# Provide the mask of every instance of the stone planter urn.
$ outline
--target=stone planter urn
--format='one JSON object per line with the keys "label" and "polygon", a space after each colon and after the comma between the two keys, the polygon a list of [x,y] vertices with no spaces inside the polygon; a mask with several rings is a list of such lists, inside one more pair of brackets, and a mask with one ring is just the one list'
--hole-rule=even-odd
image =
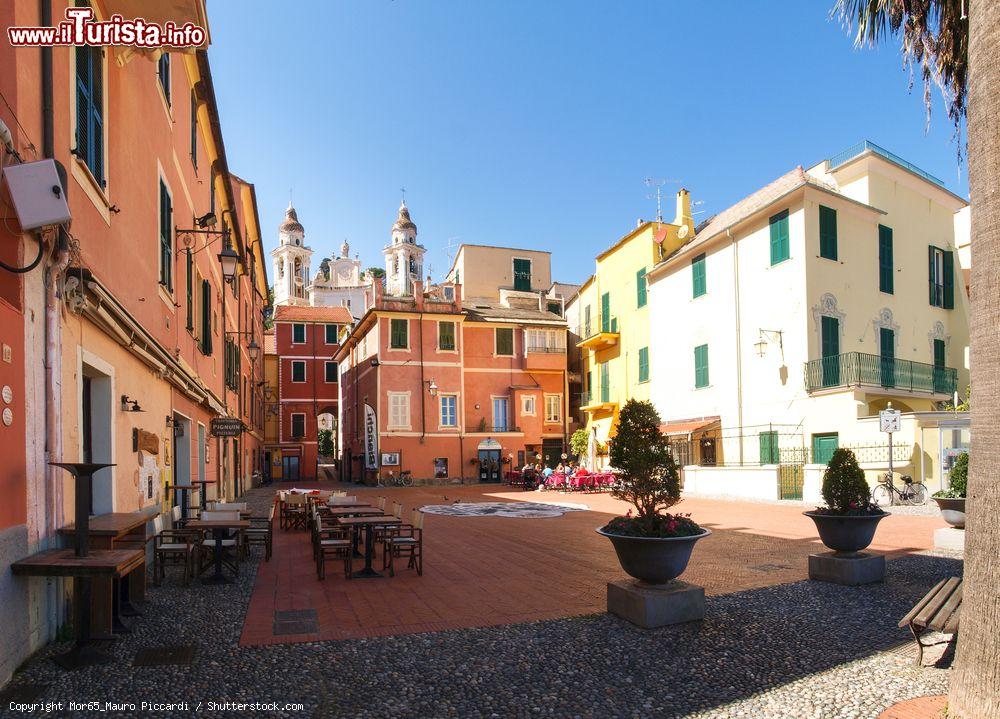
{"label": "stone planter urn", "polygon": [[808,511],[803,513],[812,519],[816,525],[821,541],[838,556],[847,557],[856,555],[871,544],[879,522],[890,514],[885,512],[873,515],[835,515],[819,513],[815,511]]}
{"label": "stone planter urn", "polygon": [[654,538],[627,536],[611,534],[598,527],[597,533],[608,538],[613,545],[623,570],[632,577],[648,585],[664,584],[679,577],[686,569],[694,546],[697,541],[710,535],[711,531],[707,529],[697,535],[680,537]]}
{"label": "stone planter urn", "polygon": [[964,529],[965,521],[965,508],[966,498],[962,497],[958,498],[932,497],[939,507],[941,511],[942,517],[948,524],[957,529]]}

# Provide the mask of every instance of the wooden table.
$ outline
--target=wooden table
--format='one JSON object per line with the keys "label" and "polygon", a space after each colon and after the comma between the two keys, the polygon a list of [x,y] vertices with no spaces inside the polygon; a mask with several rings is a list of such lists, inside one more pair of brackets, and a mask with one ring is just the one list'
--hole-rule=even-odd
{"label": "wooden table", "polygon": [[371,506],[369,503],[356,500],[346,500],[343,498],[332,498],[326,501],[326,505],[331,507],[348,506]]}
{"label": "wooden table", "polygon": [[[95,578],[95,595],[100,596],[103,590],[114,596],[110,614],[104,612],[104,602],[95,602],[92,620],[95,626],[108,631],[128,632],[130,627],[121,620],[123,616],[139,616],[139,610],[133,605],[133,601],[144,601],[146,578],[144,562],[127,573],[113,578],[108,576]],[[90,517],[87,532],[90,548],[102,550],[127,549],[140,549],[145,553],[146,541],[146,524],[159,514],[159,509],[153,508],[130,513],[111,513]],[[76,530],[75,524],[71,523],[60,528],[57,532],[64,536],[74,537]]]}
{"label": "wooden table", "polygon": [[352,578],[365,578],[382,577],[383,575],[372,568],[372,561],[374,553],[374,534],[372,530],[372,525],[397,525],[403,522],[394,516],[380,515],[372,516],[336,517],[335,520],[338,525],[352,527],[365,528],[365,564],[364,568],[353,573]]}
{"label": "wooden table", "polygon": [[199,505],[202,510],[204,510],[206,506],[207,485],[216,483],[215,480],[194,480],[190,483],[201,485],[201,488],[199,500]]}
{"label": "wooden table", "polygon": [[384,514],[383,510],[365,505],[359,505],[357,506],[348,506],[328,507],[321,511],[328,515],[336,517],[376,515],[380,516]]}
{"label": "wooden table", "polygon": [[92,633],[92,616],[95,604],[103,604],[103,616],[110,617],[112,612],[110,591],[92,592],[94,580],[109,582],[132,573],[145,565],[145,551],[141,549],[92,549],[85,557],[78,557],[72,548],[44,550],[10,565],[12,574],[16,576],[72,577],[74,582],[74,608],[76,632],[76,640],[71,650],[53,659],[65,669],[73,669],[92,664],[111,663],[112,657],[90,645],[94,638],[110,638],[110,626],[102,637],[95,637]]}
{"label": "wooden table", "polygon": [[[248,529],[252,524],[247,520],[222,520],[212,519],[208,520],[196,519],[188,522],[184,528],[211,530],[215,544],[213,550],[214,563],[215,567],[213,575],[206,582],[216,584],[226,584],[232,582],[222,573],[222,559],[223,553],[222,542],[226,537],[226,531],[234,529]],[[239,551],[238,545],[235,551]]]}

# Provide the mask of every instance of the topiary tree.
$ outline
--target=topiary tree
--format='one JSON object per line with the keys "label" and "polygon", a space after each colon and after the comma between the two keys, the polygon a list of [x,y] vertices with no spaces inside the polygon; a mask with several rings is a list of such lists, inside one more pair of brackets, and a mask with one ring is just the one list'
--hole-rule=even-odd
{"label": "topiary tree", "polygon": [[617,434],[611,445],[610,454],[611,465],[619,472],[619,483],[612,491],[613,496],[628,502],[635,506],[639,520],[654,521],[656,516],[680,501],[680,482],[678,470],[669,450],[667,440],[659,429],[661,419],[651,402],[629,399],[620,410]]}
{"label": "topiary tree", "polygon": [[570,448],[574,455],[579,457],[587,454],[589,446],[589,440],[590,436],[588,432],[585,428],[581,428],[574,431],[570,438]]}
{"label": "topiary tree", "polygon": [[968,465],[969,457],[968,452],[964,452],[957,457],[955,462],[949,473],[949,496],[956,498],[965,498],[967,491]]}
{"label": "topiary tree", "polygon": [[869,486],[853,452],[845,448],[838,448],[833,453],[823,477],[822,496],[828,508],[840,514],[867,508],[870,503],[871,495]]}

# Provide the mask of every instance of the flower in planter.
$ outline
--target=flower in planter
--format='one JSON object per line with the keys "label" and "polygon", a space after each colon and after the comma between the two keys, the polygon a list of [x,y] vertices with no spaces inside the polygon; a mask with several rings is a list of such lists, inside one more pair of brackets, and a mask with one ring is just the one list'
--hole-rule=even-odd
{"label": "flower in planter", "polygon": [[701,534],[704,530],[686,515],[671,515],[665,511],[680,501],[680,483],[678,469],[669,450],[667,440],[660,431],[660,418],[653,405],[647,401],[627,400],[620,413],[617,435],[610,448],[611,465],[618,471],[619,480],[611,492],[612,496],[629,502],[635,509],[634,517],[631,510],[624,516],[613,519],[603,529],[608,533],[626,536],[645,537],[677,537]]}
{"label": "flower in planter", "polygon": [[966,498],[967,487],[968,465],[969,456],[967,452],[963,452],[956,459],[949,473],[949,489],[936,492],[932,497],[945,498]]}
{"label": "flower in planter", "polygon": [[883,510],[872,502],[870,488],[853,452],[845,448],[838,448],[833,454],[824,473],[822,487],[822,496],[826,506],[817,508],[816,513],[832,515],[861,515],[882,514]]}

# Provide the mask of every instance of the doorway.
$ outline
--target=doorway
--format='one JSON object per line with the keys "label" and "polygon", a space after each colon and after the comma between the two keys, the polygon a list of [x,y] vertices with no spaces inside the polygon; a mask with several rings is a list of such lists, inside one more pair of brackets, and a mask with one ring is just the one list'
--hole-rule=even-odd
{"label": "doorway", "polygon": [[502,464],[501,457],[502,447],[498,441],[491,439],[485,439],[478,445],[477,464],[479,472],[478,478],[479,482],[500,482],[502,474]]}
{"label": "doorway", "polygon": [[297,455],[283,455],[282,460],[282,481],[298,481],[300,477],[300,457]]}
{"label": "doorway", "polygon": [[[174,451],[174,473],[173,484],[180,486],[190,486],[192,481],[191,462],[191,423],[190,419],[175,413],[173,423]],[[173,506],[190,507],[190,490],[173,490]]]}
{"label": "doorway", "polygon": [[828,464],[834,452],[839,446],[839,437],[838,433],[826,433],[812,435],[812,445],[813,463],[825,465]]}
{"label": "doorway", "polygon": [[[198,423],[198,442],[197,446],[198,452],[198,460],[197,475],[200,480],[207,480],[206,459],[206,429],[204,424]],[[199,497],[199,504],[203,510],[206,506],[208,484],[200,484]]]}
{"label": "doorway", "polygon": [[[80,456],[83,461],[102,463],[114,463],[112,413],[113,379],[111,366],[91,356],[84,359],[81,366],[80,402],[79,409],[80,443]],[[114,466],[97,471],[93,476],[90,511],[94,516],[114,512]]]}

